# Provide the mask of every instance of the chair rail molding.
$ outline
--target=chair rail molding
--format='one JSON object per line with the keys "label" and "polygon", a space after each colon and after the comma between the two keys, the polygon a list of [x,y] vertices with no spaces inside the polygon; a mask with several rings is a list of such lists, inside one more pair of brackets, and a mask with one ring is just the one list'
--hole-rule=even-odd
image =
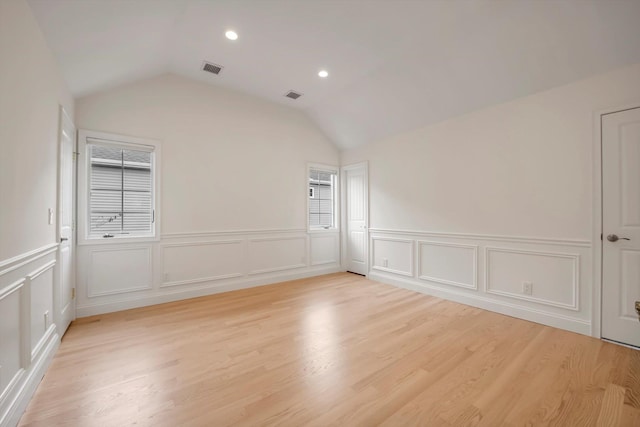
{"label": "chair rail molding", "polygon": [[375,233],[399,235],[405,235],[431,237],[437,237],[461,239],[474,240],[485,240],[507,242],[532,243],[567,246],[588,247],[592,247],[592,242],[588,240],[539,237],[515,236],[463,233],[426,231],[395,229],[369,228],[370,233]]}
{"label": "chair rail molding", "polygon": [[0,276],[2,276],[28,264],[38,259],[55,252],[60,244],[56,243],[51,243],[31,251],[26,252],[9,259],[0,262]]}

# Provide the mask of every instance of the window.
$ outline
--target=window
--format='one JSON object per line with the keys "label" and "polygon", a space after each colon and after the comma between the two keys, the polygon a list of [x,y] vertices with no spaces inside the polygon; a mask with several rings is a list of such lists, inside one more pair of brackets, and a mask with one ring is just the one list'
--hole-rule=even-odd
{"label": "window", "polygon": [[337,170],[333,170],[329,168],[310,166],[308,170],[308,225],[310,230],[325,230],[337,228],[336,211],[337,213],[337,199],[336,195],[337,183]]}
{"label": "window", "polygon": [[155,237],[157,216],[156,207],[156,173],[158,144],[150,141],[146,141],[113,135],[98,134],[82,131],[80,141],[80,149],[86,167],[80,177],[84,196],[81,207],[81,236],[88,240],[93,239],[146,238]]}

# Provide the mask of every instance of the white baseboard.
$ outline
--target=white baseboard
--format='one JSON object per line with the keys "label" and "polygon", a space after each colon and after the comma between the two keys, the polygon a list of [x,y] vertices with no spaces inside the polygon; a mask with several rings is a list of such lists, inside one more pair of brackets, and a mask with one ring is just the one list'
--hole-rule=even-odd
{"label": "white baseboard", "polygon": [[394,277],[379,272],[371,271],[368,276],[369,279],[392,285],[433,296],[517,318],[586,335],[591,335],[591,322],[589,321],[522,306],[479,295],[473,295],[455,290],[443,289],[409,279]]}
{"label": "white baseboard", "polygon": [[0,414],[0,427],[16,426],[21,418],[52,360],[60,344],[60,336],[56,333],[52,333],[49,338],[47,343],[42,350],[39,358],[32,363],[26,374],[26,378],[23,380],[21,385],[12,402],[9,404],[5,414]]}
{"label": "white baseboard", "polygon": [[255,277],[245,278],[228,283],[223,284],[212,282],[208,285],[188,290],[178,290],[157,295],[125,299],[120,301],[93,305],[77,306],[76,311],[77,318],[120,311],[130,309],[165,303],[203,296],[272,284],[280,282],[299,279],[344,271],[340,266],[331,266],[323,268],[317,268],[300,272],[275,274],[267,277]]}

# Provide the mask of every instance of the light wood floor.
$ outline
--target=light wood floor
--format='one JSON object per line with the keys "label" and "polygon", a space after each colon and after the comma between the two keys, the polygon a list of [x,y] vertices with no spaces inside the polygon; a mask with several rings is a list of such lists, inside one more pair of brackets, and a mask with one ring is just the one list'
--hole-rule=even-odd
{"label": "light wood floor", "polygon": [[125,426],[328,425],[514,426],[527,425],[587,426],[640,426],[640,352],[586,337],[373,282],[352,274],[342,273],[82,319],[72,324],[54,360],[21,421],[22,426]]}

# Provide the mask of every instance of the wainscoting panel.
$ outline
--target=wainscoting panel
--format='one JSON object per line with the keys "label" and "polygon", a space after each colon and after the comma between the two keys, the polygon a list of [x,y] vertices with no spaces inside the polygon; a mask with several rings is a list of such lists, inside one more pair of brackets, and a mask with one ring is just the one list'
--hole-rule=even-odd
{"label": "wainscoting panel", "polygon": [[593,333],[591,322],[593,256],[590,242],[585,240],[515,236],[507,236],[381,229],[370,228],[371,260],[370,278],[376,280],[524,319],[589,335]]}
{"label": "wainscoting panel", "polygon": [[[24,308],[21,302],[21,294],[24,290],[25,281],[22,280],[14,284],[6,287],[0,291],[0,337],[2,337],[0,343],[0,396],[6,395],[7,389],[14,379],[19,373],[22,367],[22,355],[21,333],[21,312]],[[0,397],[0,404],[3,399]]]}
{"label": "wainscoting panel", "polygon": [[306,236],[299,237],[278,237],[250,239],[248,247],[249,253],[249,274],[252,275],[301,268],[307,266],[306,245]]}
{"label": "wainscoting panel", "polygon": [[53,298],[54,271],[55,261],[51,261],[46,264],[27,276],[27,282],[30,288],[31,310],[31,344],[30,351],[35,353],[36,348],[41,346],[41,342],[46,338],[46,333],[52,325],[54,321]]}
{"label": "wainscoting panel", "polygon": [[8,260],[0,261],[0,426],[16,425],[50,362],[60,342],[55,323],[54,304],[54,285],[57,272],[56,257],[57,244],[50,244],[17,256]]}
{"label": "wainscoting panel", "polygon": [[88,286],[88,297],[93,297],[152,289],[152,263],[150,246],[140,246],[107,248],[103,246],[99,248],[94,248],[90,251]]}
{"label": "wainscoting panel", "polygon": [[[486,292],[535,302],[540,304],[565,308],[577,311],[578,307],[579,254],[571,254],[527,251],[486,247]],[[523,288],[526,283],[531,285],[531,295],[524,293]]]}
{"label": "wainscoting panel", "polygon": [[372,246],[371,244],[372,269],[406,276],[413,276],[413,251],[414,241],[409,239],[380,237],[371,237]]}
{"label": "wainscoting panel", "polygon": [[418,241],[418,278],[432,282],[472,289],[477,289],[477,268],[478,246],[428,241]]}
{"label": "wainscoting panel", "polygon": [[232,278],[242,276],[244,271],[244,241],[240,239],[228,240],[166,244],[161,245],[163,270],[161,287],[185,285]]}
{"label": "wainscoting panel", "polygon": [[339,257],[339,233],[333,233],[329,234],[310,234],[310,258],[312,266],[338,263]]}
{"label": "wainscoting panel", "polygon": [[119,242],[83,245],[78,246],[77,299],[76,314],[80,317],[104,313],[217,293],[340,271],[339,233],[308,233],[305,229],[259,230],[248,230],[176,233],[162,234],[160,241],[147,244]]}

